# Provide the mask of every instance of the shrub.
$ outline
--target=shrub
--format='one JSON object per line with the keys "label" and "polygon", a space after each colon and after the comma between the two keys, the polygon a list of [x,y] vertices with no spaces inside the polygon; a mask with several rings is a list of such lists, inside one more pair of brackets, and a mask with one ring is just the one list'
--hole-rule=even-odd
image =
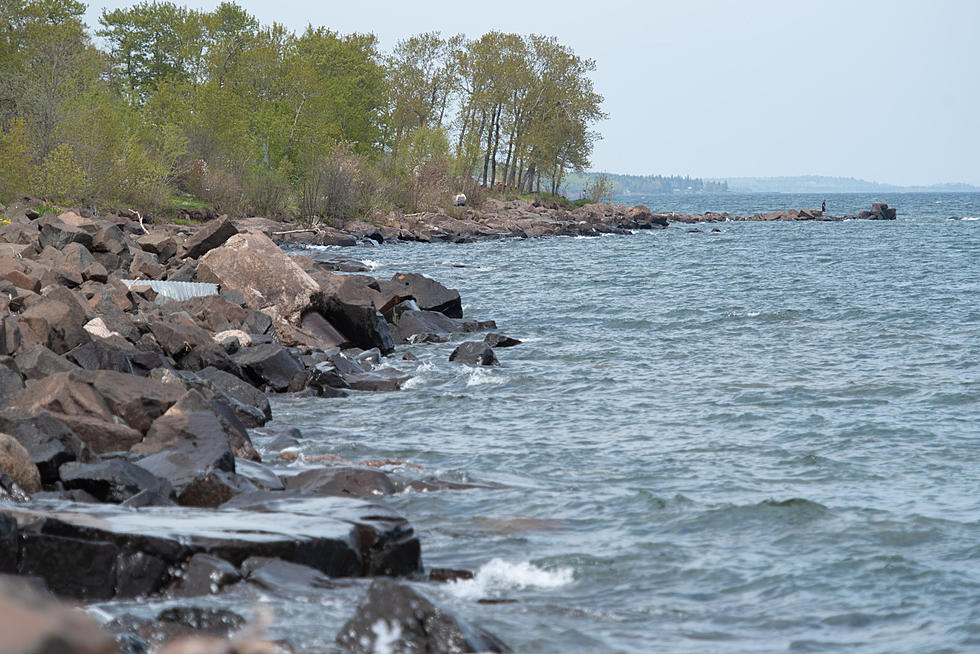
{"label": "shrub", "polygon": [[55,147],[44,160],[36,175],[35,184],[42,195],[59,203],[66,203],[72,200],[80,200],[85,197],[89,182],[87,175],[77,162],[72,147],[65,142]]}

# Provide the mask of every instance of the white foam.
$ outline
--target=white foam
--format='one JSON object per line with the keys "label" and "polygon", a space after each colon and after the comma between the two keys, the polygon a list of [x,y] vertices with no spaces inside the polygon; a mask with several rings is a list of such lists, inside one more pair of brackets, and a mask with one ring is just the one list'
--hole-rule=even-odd
{"label": "white foam", "polygon": [[371,628],[376,637],[372,650],[374,654],[396,654],[395,646],[401,637],[401,626],[398,622],[389,623],[385,620],[378,620]]}
{"label": "white foam", "polygon": [[497,385],[505,383],[507,381],[504,376],[494,373],[483,367],[479,367],[473,369],[468,375],[466,385],[468,387],[484,385]]}
{"label": "white foam", "polygon": [[466,599],[479,599],[502,591],[526,589],[526,588],[549,589],[557,588],[571,583],[574,577],[572,568],[559,568],[552,570],[542,569],[527,561],[514,563],[495,558],[481,567],[472,580],[455,580],[447,585],[449,591],[455,596]]}
{"label": "white foam", "polygon": [[372,270],[379,268],[382,264],[382,262],[374,260],[369,259],[365,259],[360,262]]}

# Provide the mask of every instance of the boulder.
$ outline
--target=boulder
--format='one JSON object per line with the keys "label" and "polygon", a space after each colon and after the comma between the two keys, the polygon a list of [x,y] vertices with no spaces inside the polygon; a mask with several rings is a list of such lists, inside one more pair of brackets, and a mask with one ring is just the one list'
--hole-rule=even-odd
{"label": "boulder", "polygon": [[10,476],[16,484],[28,494],[33,494],[41,491],[41,478],[37,466],[33,463],[27,450],[13,437],[4,433],[0,433],[0,471]]}
{"label": "boulder", "polygon": [[62,465],[59,471],[61,479],[66,489],[83,489],[101,502],[121,503],[142,492],[146,491],[166,498],[174,496],[174,490],[170,483],[165,480],[155,476],[142,467],[121,459],[111,459],[94,463],[71,462]]}
{"label": "boulder", "polygon": [[[18,574],[39,576],[57,594],[83,599],[104,599],[134,597],[155,592],[173,582],[173,573],[195,553],[209,553],[237,566],[252,556],[276,558],[311,566],[330,577],[357,576],[368,574],[406,575],[421,572],[419,543],[410,525],[401,516],[386,508],[355,499],[332,497],[302,498],[292,495],[259,492],[235,498],[236,508],[209,509],[181,508],[179,521],[174,519],[173,508],[149,507],[136,510],[109,504],[79,505],[52,513],[0,503],[0,512],[16,519],[18,526]],[[275,520],[270,520],[269,512],[276,512]]]}
{"label": "boulder", "polygon": [[268,343],[245,348],[235,354],[232,358],[241,368],[244,374],[256,387],[267,387],[277,392],[286,391],[294,377],[304,371],[304,367],[283,346],[273,343]]}
{"label": "boulder", "polygon": [[491,347],[484,342],[472,341],[461,343],[451,354],[449,360],[468,364],[489,366],[500,365]]}
{"label": "boulder", "polygon": [[24,311],[17,319],[24,345],[43,344],[57,354],[64,354],[76,347],[90,341],[91,337],[84,329],[85,324],[94,316],[89,315],[89,308],[66,288],[56,288]]}
{"label": "boulder", "polygon": [[182,486],[177,498],[178,504],[191,507],[216,508],[226,503],[234,497],[243,493],[257,491],[258,487],[245,477],[225,471],[212,469],[206,472],[201,473]]}
{"label": "boulder", "polygon": [[128,247],[124,234],[115,224],[108,224],[103,226],[93,235],[92,244],[89,248],[92,252],[110,253],[118,255],[126,251]]}
{"label": "boulder", "polygon": [[94,244],[94,236],[96,229],[84,229],[79,226],[67,224],[60,219],[46,216],[40,219],[39,244],[42,249],[49,246],[59,250],[71,243],[78,243],[91,251]]}
{"label": "boulder", "polygon": [[246,559],[241,566],[242,573],[247,581],[266,591],[288,598],[309,594],[318,589],[333,589],[336,585],[326,575],[312,567],[273,558],[256,556]]}
{"label": "boulder", "polygon": [[237,290],[242,293],[249,308],[265,312],[277,320],[294,326],[300,324],[301,315],[310,308],[312,299],[320,290],[316,282],[283,252],[266,235],[259,233],[233,235],[223,246],[212,250],[199,259],[197,274],[200,281],[220,284],[223,289]]}
{"label": "boulder", "polygon": [[[347,651],[366,654],[378,651],[383,647],[389,651],[408,652],[506,652],[512,651],[494,635],[470,624],[404,584],[384,579],[376,579],[370,585],[355,614],[341,629],[336,638],[336,643]],[[386,625],[387,629],[383,631],[377,625]]]}
{"label": "boulder", "polygon": [[[77,347],[66,354],[66,359],[74,363],[79,367],[86,370],[110,370],[131,375],[135,372],[129,356],[137,354],[135,348],[123,339],[124,348],[117,343],[101,338],[95,338],[90,342]],[[86,324],[86,330],[91,332]]]}
{"label": "boulder", "polygon": [[259,488],[266,490],[273,490],[278,491],[286,489],[283,482],[273,469],[259,462],[242,458],[236,458],[236,474],[246,478]]}
{"label": "boulder", "polygon": [[31,381],[40,380],[52,375],[79,370],[79,366],[73,363],[66,358],[55,353],[43,344],[36,344],[22,349],[14,359],[17,367],[26,380]]}
{"label": "boulder", "polygon": [[8,405],[19,392],[25,388],[24,380],[13,358],[6,356],[0,355],[0,407],[4,407]]}
{"label": "boulder", "polygon": [[61,414],[52,412],[53,417],[65,424],[93,452],[97,454],[126,451],[142,440],[143,434],[139,431],[110,417],[103,419],[93,415],[75,414]]}
{"label": "boulder", "polygon": [[397,391],[412,377],[392,368],[382,368],[369,372],[351,374],[344,377],[344,381],[351,390],[368,391]]}
{"label": "boulder", "polygon": [[166,233],[151,233],[142,236],[137,239],[137,245],[143,250],[157,256],[158,260],[162,263],[166,263],[177,251],[177,245]]}
{"label": "boulder", "polygon": [[75,378],[90,384],[101,395],[112,414],[122,420],[125,424],[142,433],[146,433],[155,420],[171,408],[184,394],[184,388],[177,384],[165,383],[146,377],[141,377],[108,370],[74,372]]}
{"label": "boulder", "polygon": [[[0,575],[15,573],[17,568],[18,538],[18,527],[15,519],[0,512]],[[0,584],[5,577],[0,576]],[[0,593],[0,598],[2,598],[2,593]]]}
{"label": "boulder", "polygon": [[49,413],[42,412],[34,416],[20,409],[8,408],[0,412],[0,432],[8,433],[20,443],[28,453],[31,461],[38,469],[42,484],[53,484],[59,480],[59,467],[63,464],[74,460],[89,461],[93,456],[87,445],[70,429],[62,422]]}
{"label": "boulder", "polygon": [[179,597],[191,597],[218,593],[224,588],[240,581],[242,576],[235,567],[226,561],[210,554],[199,553],[193,555],[184,567],[176,583],[167,589],[169,594]]}
{"label": "boulder", "polygon": [[208,222],[198,229],[196,233],[183,244],[179,251],[179,257],[197,259],[214,249],[223,245],[231,238],[240,232],[226,216],[222,216],[217,219]]}
{"label": "boulder", "polygon": [[397,487],[385,473],[371,468],[337,467],[307,470],[297,475],[283,478],[283,482],[287,490],[296,490],[306,494],[363,497],[395,494]]}
{"label": "boulder", "polygon": [[336,295],[330,295],[318,300],[317,310],[342,332],[353,344],[364,349],[378,348],[383,354],[389,354],[394,351],[395,344],[389,327],[382,314],[377,311],[373,303],[365,303],[350,301]]}
{"label": "boulder", "polygon": [[158,476],[169,480],[179,492],[195,479],[214,470],[234,471],[235,459],[226,430],[209,402],[199,392],[192,390],[186,392],[168,411],[154,421],[144,440],[132,448],[133,452],[146,457],[137,463]]}
{"label": "boulder", "polygon": [[267,396],[263,393],[238,377],[213,367],[209,367],[196,372],[201,378],[211,382],[217,388],[241,405],[251,410],[240,409],[234,404],[230,404],[238,417],[246,427],[259,427],[272,419],[271,407]]}
{"label": "boulder", "polygon": [[497,333],[490,333],[485,336],[484,341],[490,348],[499,347],[512,347],[522,343],[522,341]]}
{"label": "boulder", "polygon": [[419,274],[395,274],[390,281],[380,283],[381,293],[387,298],[398,296],[403,297],[412,297],[421,309],[440,312],[452,318],[462,318],[463,314],[460,295],[457,290],[448,288],[434,280]]}

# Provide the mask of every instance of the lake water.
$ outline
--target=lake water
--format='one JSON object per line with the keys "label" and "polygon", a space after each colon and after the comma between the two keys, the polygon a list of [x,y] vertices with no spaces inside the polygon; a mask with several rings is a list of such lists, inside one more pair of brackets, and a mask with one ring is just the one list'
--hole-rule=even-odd
{"label": "lake water", "polygon": [[[419,271],[461,291],[466,317],[497,320],[500,331],[525,343],[497,351],[500,367],[478,369],[447,362],[454,343],[401,347],[388,364],[418,375],[397,393],[352,393],[348,399],[276,398],[276,423],[302,429],[304,454],[332,453],[353,460],[388,457],[422,464],[425,476],[502,485],[500,489],[405,494],[381,500],[407,516],[421,537],[425,565],[474,569],[475,581],[414,586],[525,652],[973,652],[980,648],[980,218],[980,194],[812,196],[728,194],[637,198],[655,211],[748,213],[828,204],[829,214],[853,213],[880,199],[899,209],[899,220],[883,222],[720,223],[689,234],[690,224],[629,236],[511,240],[464,244],[407,244],[338,252],[369,261],[377,277]],[[275,612],[274,634],[311,648],[326,645],[351,613],[363,584],[311,598],[218,598],[213,603],[248,613],[257,599]],[[419,356],[419,365],[399,360],[405,350]]]}

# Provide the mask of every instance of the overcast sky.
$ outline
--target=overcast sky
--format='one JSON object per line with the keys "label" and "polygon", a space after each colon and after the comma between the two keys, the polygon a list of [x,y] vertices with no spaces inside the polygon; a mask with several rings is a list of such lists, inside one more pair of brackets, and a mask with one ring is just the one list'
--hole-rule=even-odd
{"label": "overcast sky", "polygon": [[[687,174],[699,177],[775,176],[812,174],[855,177],[892,184],[980,183],[980,1],[972,0],[702,0],[600,1],[500,0],[489,2],[374,0],[330,2],[238,0],[263,23],[277,21],[298,32],[310,23],[342,32],[374,32],[386,52],[401,38],[431,30],[476,37],[490,30],[553,35],[583,56],[597,60],[594,80],[610,118],[597,126],[603,137],[594,152],[592,169],[635,174]],[[135,2],[92,2],[87,23],[94,28],[103,8],[131,6]],[[219,3],[191,0],[187,6],[212,9]]]}

